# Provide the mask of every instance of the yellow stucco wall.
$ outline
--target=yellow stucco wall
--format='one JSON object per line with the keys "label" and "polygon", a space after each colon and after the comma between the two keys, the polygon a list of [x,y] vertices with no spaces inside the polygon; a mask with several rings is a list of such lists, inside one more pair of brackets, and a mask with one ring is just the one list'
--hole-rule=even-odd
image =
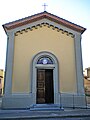
{"label": "yellow stucco wall", "polygon": [[76,78],[75,61],[74,44],[74,38],[71,37],[71,35],[67,36],[66,34],[62,34],[62,32],[57,32],[57,30],[53,30],[51,26],[51,28],[46,27],[48,26],[43,26],[43,27],[36,29],[31,30],[33,31],[23,32],[23,34],[18,34],[18,36],[15,36],[14,56],[13,74],[12,77],[12,92],[15,93],[15,92],[28,93],[30,92],[30,86],[31,76],[30,71],[31,71],[30,67],[32,60],[33,57],[38,53],[42,51],[47,51],[53,53],[57,58],[59,62],[59,71],[60,91],[63,92],[76,92]]}

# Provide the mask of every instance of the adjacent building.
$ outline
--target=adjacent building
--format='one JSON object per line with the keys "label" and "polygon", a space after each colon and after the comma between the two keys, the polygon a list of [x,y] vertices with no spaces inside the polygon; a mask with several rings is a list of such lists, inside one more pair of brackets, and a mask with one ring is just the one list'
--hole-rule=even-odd
{"label": "adjacent building", "polygon": [[4,95],[3,94],[4,86],[4,70],[0,69],[0,96]]}
{"label": "adjacent building", "polygon": [[90,67],[85,69],[86,73],[85,75],[84,73],[84,83],[86,95],[90,95]]}

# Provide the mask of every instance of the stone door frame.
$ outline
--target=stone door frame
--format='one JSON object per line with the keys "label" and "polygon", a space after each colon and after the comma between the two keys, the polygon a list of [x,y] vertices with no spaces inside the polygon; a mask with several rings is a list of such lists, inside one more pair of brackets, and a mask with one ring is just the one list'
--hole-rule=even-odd
{"label": "stone door frame", "polygon": [[[32,62],[32,77],[31,86],[32,90],[30,91],[32,91],[32,95],[33,103],[36,104],[36,99],[37,85],[36,86],[37,80],[37,69],[53,69],[53,78],[54,92],[54,104],[59,104],[60,99],[60,95],[59,92],[60,88],[59,85],[60,87],[59,82],[59,72],[58,65],[58,61],[55,55],[49,52],[44,51],[42,52],[41,52],[35,55]],[[41,64],[37,64],[37,62],[42,56],[49,57],[53,62],[53,64],[45,64],[47,65]]]}

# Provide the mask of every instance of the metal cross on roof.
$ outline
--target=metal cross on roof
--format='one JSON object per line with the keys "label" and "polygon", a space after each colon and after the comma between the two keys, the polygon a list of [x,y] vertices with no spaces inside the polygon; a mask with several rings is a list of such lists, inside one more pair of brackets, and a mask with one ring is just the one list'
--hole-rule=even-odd
{"label": "metal cross on roof", "polygon": [[48,5],[47,6],[45,2],[44,5],[41,5],[44,7],[44,11],[46,11],[46,8]]}

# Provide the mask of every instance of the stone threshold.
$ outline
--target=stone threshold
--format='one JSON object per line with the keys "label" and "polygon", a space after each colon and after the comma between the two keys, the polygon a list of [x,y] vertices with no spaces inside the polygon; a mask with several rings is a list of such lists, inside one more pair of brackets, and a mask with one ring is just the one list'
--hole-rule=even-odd
{"label": "stone threshold", "polygon": [[34,104],[30,106],[30,110],[33,111],[39,111],[40,110],[42,111],[45,110],[43,111],[47,110],[45,111],[51,110],[49,111],[54,110],[63,110],[64,112],[64,108],[59,104]]}

